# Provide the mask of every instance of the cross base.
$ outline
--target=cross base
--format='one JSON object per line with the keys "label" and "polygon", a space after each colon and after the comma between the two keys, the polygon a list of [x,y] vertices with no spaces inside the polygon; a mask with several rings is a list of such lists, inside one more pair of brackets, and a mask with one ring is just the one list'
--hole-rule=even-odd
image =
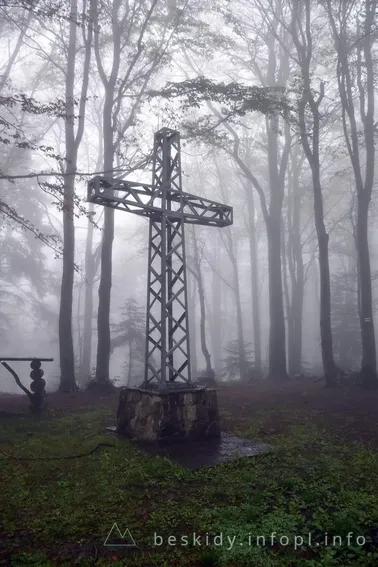
{"label": "cross base", "polygon": [[188,442],[220,437],[220,425],[216,391],[212,389],[194,387],[178,388],[176,384],[174,388],[162,390],[161,389],[125,388],[121,390],[117,415],[117,433],[142,442]]}

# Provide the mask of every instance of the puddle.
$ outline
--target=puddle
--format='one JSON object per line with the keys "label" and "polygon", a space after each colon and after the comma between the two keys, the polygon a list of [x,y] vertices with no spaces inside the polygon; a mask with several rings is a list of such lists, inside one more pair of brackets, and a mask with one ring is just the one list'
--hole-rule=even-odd
{"label": "puddle", "polygon": [[[255,456],[272,451],[273,447],[267,444],[252,441],[254,440],[240,438],[230,433],[222,432],[220,439],[214,440],[208,440],[201,442],[179,443],[170,444],[156,443],[151,444],[143,443],[135,444],[142,450],[153,456],[160,455],[168,457],[189,470],[194,471],[203,468],[211,467],[243,458]],[[107,427],[108,432],[116,433],[116,427]]]}

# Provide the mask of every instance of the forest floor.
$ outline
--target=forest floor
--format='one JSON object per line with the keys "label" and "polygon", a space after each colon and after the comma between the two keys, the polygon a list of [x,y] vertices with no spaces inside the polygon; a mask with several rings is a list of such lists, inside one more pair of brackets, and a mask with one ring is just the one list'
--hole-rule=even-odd
{"label": "forest floor", "polygon": [[[178,567],[220,566],[241,567],[299,567],[319,565],[325,567],[378,566],[378,421],[377,416],[378,392],[369,392],[353,387],[329,390],[314,382],[299,382],[282,385],[261,382],[247,385],[235,384],[219,387],[218,398],[223,429],[240,436],[269,443],[276,448],[273,452],[193,472],[162,456],[150,457],[130,441],[110,436],[105,428],[114,423],[119,393],[101,398],[89,393],[79,393],[74,397],[49,393],[47,415],[40,420],[28,415],[28,400],[22,396],[0,395],[0,566],[23,567],[77,566]],[[103,544],[115,521],[122,532],[128,528],[136,546],[110,547]],[[82,458],[60,458],[90,451],[100,443],[109,444]]]}

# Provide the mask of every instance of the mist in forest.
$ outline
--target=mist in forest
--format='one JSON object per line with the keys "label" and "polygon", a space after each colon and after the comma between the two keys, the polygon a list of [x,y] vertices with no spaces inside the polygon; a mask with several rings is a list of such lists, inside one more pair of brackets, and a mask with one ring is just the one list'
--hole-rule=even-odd
{"label": "mist in forest", "polygon": [[[144,375],[148,248],[148,219],[87,202],[87,183],[96,176],[151,184],[154,133],[164,126],[181,133],[182,191],[233,206],[233,225],[222,228],[185,224],[185,235],[192,379],[213,376],[218,380],[276,380],[322,378],[329,387],[337,384],[345,374],[358,377],[365,386],[377,386],[376,350],[378,250],[376,142],[377,132],[377,0],[320,1],[300,0],[116,0],[6,1],[0,1],[0,129],[1,154],[0,307],[1,357],[53,357],[55,362],[44,364],[47,391],[69,392],[89,384],[140,385]],[[0,392],[21,393],[12,376],[0,367]],[[22,378],[29,374],[24,362],[13,365]]]}

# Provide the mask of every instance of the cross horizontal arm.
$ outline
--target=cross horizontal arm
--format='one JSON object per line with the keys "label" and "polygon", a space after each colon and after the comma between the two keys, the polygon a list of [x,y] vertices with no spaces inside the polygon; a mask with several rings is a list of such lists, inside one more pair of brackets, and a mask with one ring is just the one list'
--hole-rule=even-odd
{"label": "cross horizontal arm", "polygon": [[[94,177],[88,184],[88,191],[87,200],[93,203],[151,218],[157,221],[162,214],[162,188],[146,184],[102,177]],[[170,209],[163,212],[171,219],[184,217],[184,222],[191,224],[196,224],[222,227],[233,224],[233,208],[204,198],[175,190],[170,190],[167,197],[170,202]]]}

